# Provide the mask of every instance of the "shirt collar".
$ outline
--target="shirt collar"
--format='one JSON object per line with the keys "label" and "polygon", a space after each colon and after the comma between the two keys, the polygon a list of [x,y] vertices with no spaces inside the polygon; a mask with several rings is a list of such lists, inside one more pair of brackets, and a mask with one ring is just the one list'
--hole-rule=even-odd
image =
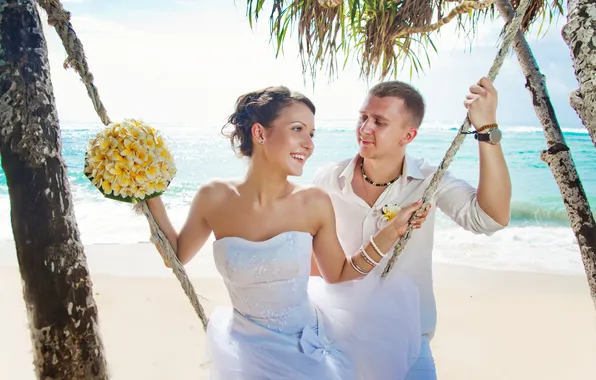
{"label": "shirt collar", "polygon": [[352,158],[348,164],[341,173],[340,172],[339,179],[340,183],[339,184],[342,189],[344,188],[346,183],[350,184],[353,178],[354,174],[354,170],[360,156],[358,154]]}
{"label": "shirt collar", "polygon": [[404,166],[403,177],[415,179],[420,180],[426,179],[420,170],[420,160],[417,160],[407,154],[406,154],[404,159],[405,161]]}

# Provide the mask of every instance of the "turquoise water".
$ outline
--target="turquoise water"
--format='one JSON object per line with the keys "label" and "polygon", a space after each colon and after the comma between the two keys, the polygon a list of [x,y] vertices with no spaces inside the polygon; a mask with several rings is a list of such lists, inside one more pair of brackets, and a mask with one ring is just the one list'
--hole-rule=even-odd
{"label": "turquoise water", "polygon": [[[575,240],[570,230],[561,197],[550,170],[538,157],[546,145],[541,128],[524,126],[516,127],[504,126],[503,145],[513,184],[512,222],[510,227],[490,238],[474,236],[455,227],[447,218],[439,219],[439,226],[445,227],[437,232],[436,250],[443,259],[450,261],[470,261],[493,266],[513,263],[545,267],[549,269],[582,270]],[[145,222],[132,214],[128,205],[103,198],[83,174],[84,154],[87,142],[101,129],[96,123],[63,126],[63,155],[67,164],[75,202],[75,210],[84,243],[147,241],[147,230]],[[164,197],[172,213],[172,218],[177,226],[183,223],[191,198],[200,184],[215,177],[221,178],[243,176],[247,162],[236,157],[225,139],[220,135],[220,127],[204,128],[153,125],[163,132],[176,161],[179,172]],[[316,169],[325,163],[351,157],[357,151],[352,120],[318,120],[314,154],[306,165],[304,175],[294,180],[305,183],[311,182]],[[564,133],[592,207],[596,207],[596,150],[584,128],[566,128]],[[407,149],[411,155],[424,157],[433,164],[438,164],[456,134],[457,125],[423,125],[418,136]],[[455,175],[476,185],[478,180],[478,161],[477,142],[471,137],[467,137],[450,169]],[[8,196],[4,173],[0,169],[0,240],[11,239]],[[545,255],[545,250],[558,249],[556,254]],[[526,251],[526,256],[516,256],[515,251]]]}
{"label": "turquoise water", "polygon": [[[532,127],[504,127],[503,145],[513,184],[513,218],[516,223],[566,223],[567,219],[559,191],[549,168],[539,158],[540,153],[545,147],[545,140],[541,129]],[[158,126],[168,141],[178,168],[178,174],[168,191],[168,196],[178,198],[183,202],[191,197],[198,185],[215,177],[228,177],[241,176],[245,169],[245,161],[235,157],[227,142],[219,133],[219,129],[205,130],[189,127],[178,127]],[[315,171],[321,164],[350,157],[355,153],[356,147],[353,130],[348,122],[324,121],[319,123],[315,140],[316,148],[314,154],[307,164],[303,176],[296,181],[307,183],[311,181]],[[77,191],[77,196],[83,198],[98,194],[83,174],[84,153],[87,142],[99,130],[99,126],[84,127],[68,126],[62,130],[63,142],[63,155],[68,166],[70,179]],[[596,150],[584,128],[565,129],[565,137],[570,148],[583,184],[592,205],[596,205]],[[408,149],[410,154],[424,157],[434,164],[439,163],[456,133],[456,126],[423,126],[419,135]],[[477,142],[470,136],[462,146],[450,168],[453,173],[475,185],[478,177],[478,165]],[[0,198],[8,196],[4,172],[0,169]]]}

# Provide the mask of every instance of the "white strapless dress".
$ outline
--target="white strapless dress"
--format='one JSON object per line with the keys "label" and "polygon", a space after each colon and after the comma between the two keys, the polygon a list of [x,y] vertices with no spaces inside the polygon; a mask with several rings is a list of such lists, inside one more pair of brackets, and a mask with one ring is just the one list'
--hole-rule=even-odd
{"label": "white strapless dress", "polygon": [[[225,281],[233,307],[218,307],[211,316],[207,332],[212,380],[402,380],[419,353],[420,338],[417,293],[411,282],[404,281],[404,286],[386,297],[382,305],[373,305],[365,298],[376,299],[380,297],[362,297],[355,299],[339,297],[335,287],[329,286],[322,279],[310,277],[310,257],[312,250],[312,237],[309,233],[289,231],[262,242],[254,242],[235,237],[227,237],[214,241],[215,265]],[[398,327],[384,328],[390,324],[398,323]],[[380,285],[375,291],[384,291]]]}

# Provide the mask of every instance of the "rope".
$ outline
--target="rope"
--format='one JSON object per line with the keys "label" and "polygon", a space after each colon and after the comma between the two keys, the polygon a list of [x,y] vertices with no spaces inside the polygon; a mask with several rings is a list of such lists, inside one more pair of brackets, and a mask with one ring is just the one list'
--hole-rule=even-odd
{"label": "rope", "polygon": [[[493,82],[503,64],[503,63],[516,34],[519,30],[524,15],[530,3],[530,0],[522,0],[513,19],[504,26],[505,31],[502,44],[488,73],[488,78]],[[422,198],[424,207],[434,195],[441,180],[466,136],[465,132],[470,129],[470,121],[467,115],[456,136],[441,162]],[[389,260],[381,276],[386,277],[403,251],[412,234],[413,228],[410,226],[404,235],[399,239]],[[414,213],[411,220],[416,217]]]}
{"label": "rope", "polygon": [[68,56],[64,63],[64,68],[72,67],[80,76],[87,89],[88,94],[92,101],[93,105],[103,124],[107,126],[111,123],[104,106],[99,97],[98,91],[93,82],[94,78],[89,70],[81,41],[78,38],[70,22],[70,12],[65,10],[59,0],[38,0],[39,5],[46,11],[48,18],[48,23],[55,28],[67,52]]}
{"label": "rope", "polygon": [[151,242],[155,244],[167,267],[171,269],[181,284],[185,292],[203,325],[204,331],[207,328],[208,320],[192,284],[185,272],[184,267],[178,259],[172,247],[164,233],[159,227],[148,207],[147,203],[143,201],[136,204],[133,208],[137,213],[141,213],[145,215],[150,225],[151,235]]}
{"label": "rope", "polygon": [[[93,76],[89,70],[82,43],[77,36],[70,22],[70,12],[66,11],[59,0],[38,0],[39,5],[45,10],[48,16],[48,23],[54,27],[61,39],[68,56],[64,64],[65,68],[71,67],[79,74],[87,89],[88,94],[92,101],[96,111],[103,124],[107,126],[111,123],[97,89],[93,83]],[[155,244],[165,263],[173,272],[179,281],[203,325],[203,329],[206,330],[208,322],[207,318],[192,284],[187,275],[183,266],[178,259],[172,247],[150,212],[146,202],[142,201],[134,206],[136,212],[144,214],[149,222],[151,233],[151,241]]]}

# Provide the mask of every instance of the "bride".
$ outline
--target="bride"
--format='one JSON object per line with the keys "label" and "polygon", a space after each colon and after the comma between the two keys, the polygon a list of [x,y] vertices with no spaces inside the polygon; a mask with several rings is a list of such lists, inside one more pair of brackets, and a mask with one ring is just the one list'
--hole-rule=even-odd
{"label": "bride", "polygon": [[[179,233],[173,227],[160,197],[148,199],[149,208],[183,264],[188,263],[213,233],[216,239],[213,245],[215,264],[225,282],[233,307],[219,307],[211,316],[207,333],[211,354],[211,379],[240,380],[288,379],[295,380],[348,380],[356,378],[353,363],[359,352],[379,351],[377,357],[385,367],[390,363],[393,372],[392,379],[403,379],[412,360],[395,360],[416,350],[419,343],[417,295],[415,290],[401,293],[404,300],[387,298],[387,308],[381,313],[353,322],[348,310],[332,310],[320,293],[317,297],[309,297],[309,278],[312,252],[324,280],[330,284],[362,278],[377,265],[407,228],[408,219],[415,211],[420,214],[412,226],[417,229],[425,219],[428,212],[420,210],[420,202],[407,206],[357,252],[344,253],[337,238],[334,211],[329,197],[321,188],[299,186],[288,181],[288,176],[301,176],[306,161],[313,153],[314,119],[315,107],[309,99],[284,87],[270,87],[238,97],[235,111],[229,118],[229,125],[234,128],[229,135],[232,145],[240,155],[249,159],[248,171],[242,181],[213,181],[201,186],[192,202],[187,220]],[[375,338],[385,333],[382,327],[398,314],[402,329],[392,329],[392,352],[383,352]],[[368,347],[349,347],[350,334],[368,334],[370,338]],[[347,324],[355,327],[346,333]]]}

